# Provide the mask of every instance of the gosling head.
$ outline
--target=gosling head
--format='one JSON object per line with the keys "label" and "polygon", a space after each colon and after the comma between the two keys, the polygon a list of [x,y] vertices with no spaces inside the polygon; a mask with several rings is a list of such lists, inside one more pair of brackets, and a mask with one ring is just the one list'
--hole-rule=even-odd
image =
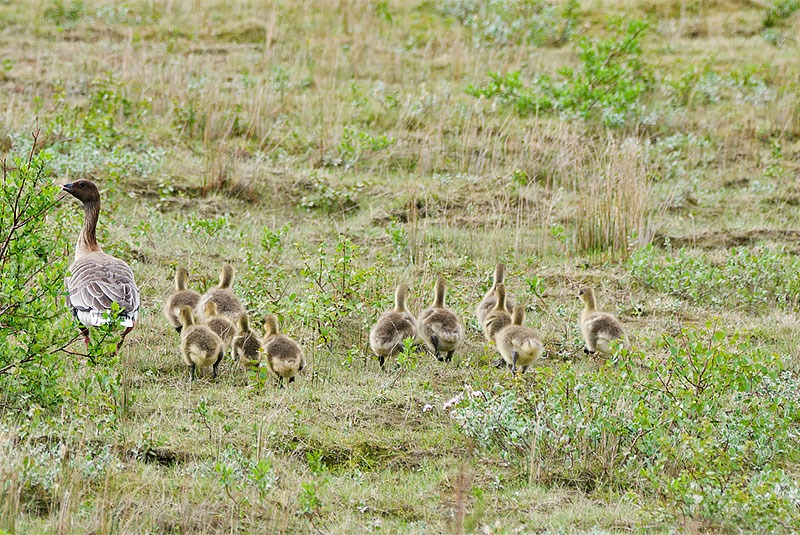
{"label": "gosling head", "polygon": [[277,316],[273,314],[270,314],[265,317],[264,328],[267,336],[278,334],[279,325]]}
{"label": "gosling head", "polygon": [[207,318],[215,317],[218,313],[217,303],[213,301],[206,301],[204,308],[204,313]]}
{"label": "gosling head", "polygon": [[179,315],[180,321],[183,327],[185,328],[194,324],[194,316],[191,307],[187,305],[181,307]]}

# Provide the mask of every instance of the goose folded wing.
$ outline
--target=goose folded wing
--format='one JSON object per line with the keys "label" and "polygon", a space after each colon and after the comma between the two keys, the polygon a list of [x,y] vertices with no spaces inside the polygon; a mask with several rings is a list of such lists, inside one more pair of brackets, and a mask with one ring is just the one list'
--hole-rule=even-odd
{"label": "goose folded wing", "polygon": [[73,309],[81,311],[96,311],[103,312],[111,309],[112,304],[116,302],[120,307],[122,315],[129,318],[136,318],[140,304],[139,292],[134,280],[133,273],[130,267],[122,261],[110,262],[104,262],[91,259],[84,259],[85,261],[77,262],[71,267],[72,276],[67,279],[67,287],[69,294],[69,302]]}

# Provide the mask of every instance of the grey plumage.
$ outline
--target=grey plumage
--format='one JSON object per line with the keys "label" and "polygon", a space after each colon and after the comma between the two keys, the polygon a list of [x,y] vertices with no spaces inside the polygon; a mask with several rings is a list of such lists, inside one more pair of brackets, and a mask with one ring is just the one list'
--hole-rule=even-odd
{"label": "grey plumage", "polygon": [[235,333],[235,328],[232,322],[226,317],[218,313],[217,306],[214,301],[207,301],[204,309],[205,323],[213,332],[219,336],[226,348],[230,347],[233,338]]}
{"label": "grey plumage", "polygon": [[514,374],[519,367],[524,374],[530,365],[544,354],[544,349],[536,331],[523,325],[525,316],[524,307],[516,305],[513,312],[511,323],[500,330],[495,336],[496,347],[505,362]]}
{"label": "grey plumage", "polygon": [[609,343],[614,340],[625,340],[625,335],[622,325],[618,319],[610,313],[598,311],[595,296],[593,289],[589,287],[582,287],[579,293],[579,298],[585,303],[580,319],[580,325],[585,343],[584,351],[590,354],[598,351],[604,354],[611,354]]}
{"label": "grey plumage", "polygon": [[[103,252],[96,239],[96,231],[100,210],[100,195],[97,186],[91,181],[83,179],[61,186],[62,190],[80,200],[84,207],[84,224],[78,239],[74,261],[69,268],[70,276],[66,278],[67,302],[73,314],[85,327],[96,326],[107,322],[113,303],[117,303],[119,307],[118,322],[126,328],[117,347],[118,351],[125,337],[134,326],[138,318],[140,305],[140,297],[139,290],[135,282],[133,271],[127,263]],[[84,339],[88,346],[88,329],[83,328]]]}
{"label": "grey plumage", "polygon": [[507,301],[505,284],[501,283],[497,283],[495,290],[495,296],[496,298],[494,307],[488,312],[482,324],[482,328],[486,339],[490,342],[494,341],[495,335],[505,326],[511,324],[511,315],[508,311],[506,305]]}
{"label": "grey plumage", "polygon": [[183,268],[178,268],[175,274],[175,290],[166,300],[164,306],[164,313],[171,325],[180,333],[182,327],[179,316],[181,306],[190,306],[193,310],[199,302],[201,295],[188,287],[188,271]]}
{"label": "grey plumage", "polygon": [[212,366],[214,378],[218,373],[218,366],[224,355],[224,347],[221,339],[205,325],[198,323],[190,307],[185,305],[181,308],[179,317],[182,324],[181,337],[181,352],[184,363],[189,367],[189,379],[194,381],[197,366],[201,368]]}
{"label": "grey plumage", "polygon": [[302,348],[297,342],[286,335],[279,332],[278,320],[277,316],[271,314],[266,316],[264,325],[265,335],[262,342],[268,366],[278,376],[280,385],[287,378],[289,383],[293,382],[297,373],[305,368],[306,364],[305,356]]}
{"label": "grey plumage", "polygon": [[196,310],[199,317],[204,317],[205,305],[207,302],[212,301],[216,303],[219,314],[226,316],[233,321],[245,310],[239,299],[232,290],[234,275],[234,271],[233,267],[229,265],[225,265],[220,275],[220,281],[218,286],[207,291],[201,298]]}
{"label": "grey plumage", "polygon": [[232,358],[242,366],[257,366],[261,358],[261,341],[257,334],[250,329],[248,315],[243,312],[238,316],[236,324],[236,333],[232,340]]}
{"label": "grey plumage", "polygon": [[[494,277],[492,286],[487,292],[476,308],[476,316],[480,325],[484,324],[487,315],[495,306],[497,300],[496,293],[496,288],[498,284],[503,284],[505,277],[505,266],[501,263],[497,263],[495,267]],[[511,315],[515,301],[512,296],[507,296],[505,309]]]}
{"label": "grey plumage", "polygon": [[424,310],[419,316],[417,322],[417,330],[419,336],[431,352],[435,355],[438,360],[443,360],[442,353],[446,354],[445,361],[451,361],[453,354],[463,343],[465,335],[465,330],[461,321],[453,311],[445,306],[446,285],[443,277],[438,277],[434,289],[434,301],[432,306]]}
{"label": "grey plumage", "polygon": [[385,311],[371,328],[369,338],[371,348],[378,357],[381,368],[385,367],[385,359],[395,355],[403,349],[403,341],[407,338],[414,338],[416,334],[416,321],[414,317],[408,310],[406,304],[409,293],[408,287],[404,284],[399,284],[395,292],[395,308],[389,311]]}

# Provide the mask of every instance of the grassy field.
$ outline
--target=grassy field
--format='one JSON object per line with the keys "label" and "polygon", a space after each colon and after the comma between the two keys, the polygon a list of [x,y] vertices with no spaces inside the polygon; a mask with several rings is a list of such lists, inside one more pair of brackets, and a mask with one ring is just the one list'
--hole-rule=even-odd
{"label": "grassy field", "polygon": [[[298,533],[760,532],[800,530],[800,400],[798,295],[800,207],[800,18],[797,1],[416,1],[23,1],[0,1],[0,151],[12,169],[31,152],[32,132],[39,130],[35,154],[46,160],[45,184],[92,178],[102,187],[103,202],[98,239],[105,250],[131,263],[142,292],[142,317],[117,359],[107,355],[91,364],[79,339],[60,352],[57,338],[41,345],[56,380],[45,401],[21,394],[27,363],[0,362],[0,533]],[[187,267],[195,290],[213,287],[225,262],[236,267],[235,286],[259,331],[266,313],[279,313],[286,331],[303,344],[311,366],[288,388],[279,388],[273,376],[224,363],[219,377],[187,382],[177,335],[161,313],[177,267]],[[414,314],[429,306],[437,275],[448,280],[448,303],[466,323],[468,341],[448,365],[419,350],[402,354],[382,372],[370,351],[366,334],[400,282],[409,283]],[[521,378],[491,366],[495,349],[484,341],[473,311],[490,284],[495,262],[506,263],[508,290],[527,307],[527,323],[539,330],[548,356]],[[632,344],[607,360],[583,355],[577,290],[586,284],[596,287],[601,307],[621,318]],[[83,219],[77,202],[68,197],[52,205],[43,227],[55,245],[40,253],[60,281]],[[0,330],[7,350],[23,346],[24,335],[8,331],[11,293],[0,293]],[[61,301],[52,332],[76,334]],[[6,276],[17,265],[0,254]],[[15,195],[4,179],[4,202]]]}

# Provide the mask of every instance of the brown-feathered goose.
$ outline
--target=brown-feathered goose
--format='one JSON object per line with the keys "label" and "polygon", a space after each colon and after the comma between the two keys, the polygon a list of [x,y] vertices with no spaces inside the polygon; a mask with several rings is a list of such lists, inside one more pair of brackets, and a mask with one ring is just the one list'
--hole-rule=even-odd
{"label": "brown-feathered goose", "polygon": [[262,342],[262,346],[266,354],[268,367],[279,377],[279,384],[283,386],[283,379],[288,379],[289,384],[294,382],[296,374],[304,368],[306,364],[305,356],[302,347],[295,341],[286,335],[279,332],[278,320],[277,316],[271,314],[266,316],[264,325],[265,331],[265,336]]}
{"label": "brown-feathered goose", "polygon": [[203,318],[205,309],[206,302],[211,301],[216,302],[218,313],[226,316],[234,322],[243,311],[244,313],[244,308],[238,298],[231,289],[233,284],[234,276],[234,268],[230,265],[225,265],[220,275],[220,281],[217,287],[209,290],[202,296],[196,310],[197,315]]}
{"label": "brown-feathered goose", "polygon": [[445,299],[446,287],[444,278],[439,277],[435,284],[433,305],[422,312],[419,316],[417,322],[417,329],[419,336],[425,344],[435,355],[439,362],[443,360],[442,353],[446,353],[445,361],[450,362],[453,354],[464,341],[465,330],[461,321],[453,311],[445,306]]}
{"label": "brown-feathered goose", "polygon": [[188,287],[188,270],[181,268],[175,272],[175,292],[170,295],[167,299],[164,306],[164,313],[171,325],[180,333],[182,326],[179,318],[180,308],[185,305],[194,309],[197,305],[201,297],[199,293],[193,290]]}
{"label": "brown-feathered goose", "polygon": [[597,351],[606,354],[612,353],[608,342],[620,339],[625,341],[625,335],[620,321],[610,313],[598,310],[593,289],[589,287],[582,287],[578,297],[584,302],[584,308],[581,314],[580,321],[581,330],[585,341],[584,353],[591,354]]}
{"label": "brown-feathered goose", "polygon": [[[495,306],[497,300],[496,293],[496,288],[498,284],[504,283],[505,273],[505,266],[501,263],[497,263],[495,267],[494,280],[493,284],[476,308],[476,316],[480,325],[484,324],[486,316]],[[513,296],[506,296],[506,311],[511,315],[515,302]]]}
{"label": "brown-feathered goose", "polygon": [[78,239],[74,261],[69,268],[70,276],[65,279],[68,293],[68,303],[74,315],[85,327],[80,330],[88,347],[89,339],[88,327],[100,325],[109,321],[108,315],[114,302],[119,305],[119,323],[126,328],[117,346],[117,352],[122,345],[125,337],[133,328],[138,318],[140,303],[139,291],[135,282],[133,271],[127,263],[103,252],[96,239],[96,231],[100,210],[100,196],[97,186],[89,180],[82,179],[61,186],[62,190],[72,195],[83,203],[85,213],[83,227]]}
{"label": "brown-feathered goose", "polygon": [[399,353],[403,348],[403,341],[407,338],[414,338],[416,334],[416,321],[414,317],[408,310],[406,304],[409,293],[408,287],[404,284],[399,284],[395,292],[395,305],[394,309],[383,313],[371,329],[369,337],[370,347],[378,357],[381,368],[385,367],[385,359]]}

